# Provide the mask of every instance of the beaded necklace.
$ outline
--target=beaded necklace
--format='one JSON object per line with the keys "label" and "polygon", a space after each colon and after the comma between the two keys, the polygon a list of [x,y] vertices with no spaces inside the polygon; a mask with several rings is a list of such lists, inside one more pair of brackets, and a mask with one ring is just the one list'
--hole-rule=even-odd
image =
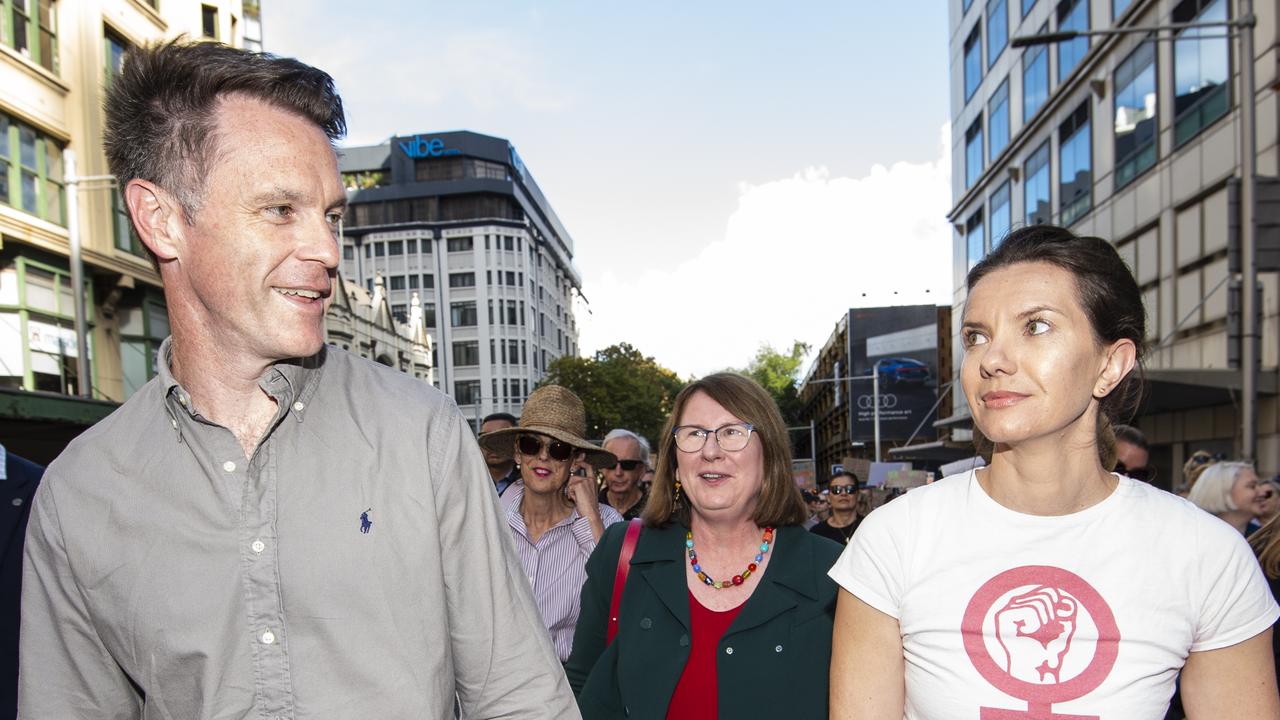
{"label": "beaded necklace", "polygon": [[755,555],[754,559],[740,575],[733,576],[731,580],[716,581],[703,571],[698,561],[691,530],[686,533],[686,550],[693,570],[702,582],[715,589],[725,589],[730,587],[742,585],[751,574],[757,570],[757,563],[762,562],[765,554],[769,551],[773,538],[774,527],[766,527],[764,531],[762,541],[759,547],[759,552]]}

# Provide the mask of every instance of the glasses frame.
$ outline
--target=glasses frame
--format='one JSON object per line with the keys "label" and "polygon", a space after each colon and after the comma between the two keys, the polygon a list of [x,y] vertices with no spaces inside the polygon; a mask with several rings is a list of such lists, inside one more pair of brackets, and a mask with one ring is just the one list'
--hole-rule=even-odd
{"label": "glasses frame", "polygon": [[[702,451],[708,439],[714,435],[719,448],[726,452],[740,452],[746,448],[755,429],[752,423],[740,422],[738,423],[729,423],[713,429],[703,427],[695,425],[684,425],[675,427],[672,431],[673,440],[677,450],[687,453],[694,453]],[[733,449],[725,448],[720,436],[722,430],[737,427],[746,428],[747,432],[742,447]],[[700,430],[704,433],[702,442],[697,449],[689,450],[681,447],[679,441],[679,431],[690,428]]]}
{"label": "glasses frame", "polygon": [[857,495],[859,488],[854,485],[843,485],[841,486],[829,486],[826,490],[832,495]]}
{"label": "glasses frame", "polygon": [[[642,467],[646,467],[644,461],[640,460],[623,459],[619,459],[615,461],[614,465],[600,468],[604,470],[611,470],[616,469],[619,465],[623,465],[622,470],[625,472],[632,472]],[[627,468],[625,464],[631,464],[633,467]]]}
{"label": "glasses frame", "polygon": [[[549,458],[556,461],[562,462],[570,460],[573,456],[576,448],[572,445],[563,441],[548,437],[544,440],[542,436],[530,433],[524,433],[517,436],[516,441],[516,449],[523,455],[530,457],[539,457],[545,447]],[[527,439],[538,444],[534,452],[529,452],[523,444]],[[561,452],[560,447],[567,448]],[[558,456],[563,453],[563,457]]]}

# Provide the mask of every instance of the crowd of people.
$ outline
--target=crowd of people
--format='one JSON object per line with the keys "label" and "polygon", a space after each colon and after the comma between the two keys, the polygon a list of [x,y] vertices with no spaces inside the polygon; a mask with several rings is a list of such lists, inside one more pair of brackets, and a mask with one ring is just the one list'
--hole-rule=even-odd
{"label": "crowd of people", "polygon": [[587,436],[586,407],[570,389],[547,384],[529,395],[519,416],[489,415],[476,436],[451,400],[423,383],[324,344],[323,307],[339,260],[334,235],[345,205],[332,146],[346,122],[330,76],[300,63],[211,44],[176,41],[131,51],[108,93],[106,146],[132,221],[165,282],[173,335],[160,347],[156,377],[49,466],[20,518],[27,527],[21,584],[21,631],[4,636],[18,646],[16,711],[27,720],[91,718],[660,718],[771,717],[865,719],[999,717],[1280,718],[1276,671],[1280,535],[1277,488],[1247,463],[1195,452],[1173,493],[1154,487],[1146,441],[1132,426],[1147,330],[1139,287],[1111,243],[1047,225],[1016,229],[968,274],[959,383],[986,466],[926,484],[874,510],[858,476],[838,473],[822,492],[804,496],[793,480],[786,424],[768,392],[743,375],[718,372],[685,385],[656,441],[620,427],[597,442]]}

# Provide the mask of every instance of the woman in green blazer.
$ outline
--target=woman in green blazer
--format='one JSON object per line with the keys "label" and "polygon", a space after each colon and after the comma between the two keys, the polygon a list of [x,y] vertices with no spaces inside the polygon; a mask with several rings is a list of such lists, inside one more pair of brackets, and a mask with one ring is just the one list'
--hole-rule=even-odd
{"label": "woman in green blazer", "polygon": [[801,528],[806,507],[791,477],[790,446],[783,421],[771,397],[750,378],[722,372],[692,383],[679,394],[659,446],[658,467],[622,596],[615,639],[607,642],[611,598],[626,528],[621,522],[607,530],[589,561],[573,648],[566,669],[585,720],[632,717],[676,720],[749,717],[826,718],[832,628],[837,587],[826,575],[842,548]]}

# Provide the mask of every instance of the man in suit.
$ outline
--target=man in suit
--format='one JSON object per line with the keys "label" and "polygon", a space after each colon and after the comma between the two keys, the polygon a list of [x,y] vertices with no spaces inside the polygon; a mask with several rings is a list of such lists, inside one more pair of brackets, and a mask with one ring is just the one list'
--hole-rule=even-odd
{"label": "man in suit", "polygon": [[7,451],[0,443],[0,720],[16,719],[17,703],[18,650],[19,615],[24,541],[31,502],[44,471],[43,467]]}

